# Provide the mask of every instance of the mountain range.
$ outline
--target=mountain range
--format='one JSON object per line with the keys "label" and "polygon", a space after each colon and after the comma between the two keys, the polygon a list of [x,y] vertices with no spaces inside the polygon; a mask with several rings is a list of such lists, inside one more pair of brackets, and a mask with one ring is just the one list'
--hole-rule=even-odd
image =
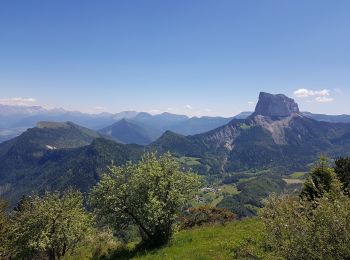
{"label": "mountain range", "polygon": [[[169,114],[155,116],[140,113],[133,117],[120,120],[98,131],[91,130],[71,122],[40,122],[33,128],[29,129],[17,137],[0,144],[0,195],[14,204],[22,195],[35,191],[40,192],[46,189],[63,189],[72,186],[86,192],[97,182],[101,173],[111,164],[122,164],[129,160],[134,161],[139,159],[145,151],[170,152],[180,159],[187,158],[196,162],[186,165],[209,179],[222,180],[228,175],[262,172],[268,172],[274,175],[263,175],[254,180],[254,186],[266,183],[273,190],[282,185],[282,175],[297,171],[306,171],[320,154],[334,157],[350,155],[350,123],[334,123],[314,120],[301,113],[294,100],[281,94],[275,95],[262,92],[254,112],[244,119],[229,119],[226,124],[221,117],[202,120]],[[166,129],[175,121],[180,125],[187,122],[212,128],[217,124],[223,125],[200,134],[183,135]],[[160,124],[164,133],[155,141],[149,144],[161,131],[157,132]],[[143,122],[143,127],[155,129],[152,136],[139,125]],[[126,144],[135,140],[146,145]],[[240,208],[248,203],[240,198]],[[251,187],[248,183],[240,187]]]}
{"label": "mountain range", "polygon": [[[319,121],[329,122],[336,123],[350,123],[350,115],[343,114],[341,115],[335,115],[319,114],[315,114],[310,112],[306,112],[304,111],[299,113],[303,115],[303,116]],[[235,118],[240,119],[244,119],[250,116],[254,112],[244,112],[236,116],[235,117]]]}
{"label": "mountain range", "polygon": [[260,93],[259,100],[254,113],[245,119],[234,119],[227,124],[218,128],[202,134],[191,136],[183,136],[171,132],[167,132],[150,146],[159,151],[169,150],[176,154],[194,157],[199,157],[209,165],[215,167],[216,171],[220,170],[224,172],[248,170],[254,168],[258,169],[269,168],[284,168],[290,170],[303,170],[307,164],[313,161],[321,154],[325,154],[334,157],[350,153],[350,123],[332,123],[314,120],[301,114],[295,101],[283,95],[273,95],[266,93]]}
{"label": "mountain range", "polygon": [[143,151],[143,147],[123,145],[104,137],[100,134],[94,131],[69,122],[64,123],[50,122],[39,122],[36,127],[29,129],[19,136],[13,139],[0,144],[0,196],[3,196],[11,202],[16,201],[24,194],[29,194],[33,191],[42,191],[48,189],[56,189],[61,190],[73,185],[83,191],[88,191],[92,184],[96,182],[101,171],[105,170],[107,165],[114,163],[120,164],[132,159],[135,153],[139,159]]}
{"label": "mountain range", "polygon": [[137,124],[137,122],[125,119],[123,119],[111,125],[98,131],[101,133],[111,137],[116,141],[121,143],[128,144],[132,143],[137,144],[146,145],[150,143],[158,137],[160,133],[155,129],[142,127],[141,125]]}
{"label": "mountain range", "polygon": [[[114,114],[109,113],[91,114],[82,113],[78,111],[69,111],[62,109],[48,109],[38,106],[18,106],[0,105],[0,142],[8,140],[24,132],[26,129],[34,127],[39,121],[71,122],[94,130],[98,130],[104,133],[111,133],[112,138],[123,143],[148,144],[158,138],[167,130],[171,130],[184,135],[195,134],[205,132],[225,124],[233,118],[215,117],[194,117],[190,118],[184,115],[177,115],[169,113],[165,113],[154,115],[145,112],[125,111]],[[131,130],[132,133],[124,131],[120,132],[121,128]],[[130,136],[136,137],[131,139]],[[116,130],[112,130],[115,126]],[[139,132],[142,128],[142,133]]]}
{"label": "mountain range", "polygon": [[[47,109],[40,106],[13,106],[0,104],[0,143],[4,141],[9,140],[19,135],[29,128],[34,127],[39,121],[71,122],[100,132],[107,135],[119,142],[127,144],[133,143],[143,145],[149,144],[157,139],[168,130],[183,135],[193,135],[203,133],[225,125],[233,119],[245,119],[250,116],[253,112],[243,112],[233,117],[228,118],[222,117],[211,117],[207,116],[199,117],[190,117],[183,115],[178,115],[169,113],[165,113],[154,115],[144,112],[126,111],[114,114],[110,113],[90,114],[84,113],[77,111],[68,111],[61,108],[57,109]],[[334,122],[350,122],[350,115],[331,115],[313,114],[309,112],[301,112],[302,115],[319,121]]]}

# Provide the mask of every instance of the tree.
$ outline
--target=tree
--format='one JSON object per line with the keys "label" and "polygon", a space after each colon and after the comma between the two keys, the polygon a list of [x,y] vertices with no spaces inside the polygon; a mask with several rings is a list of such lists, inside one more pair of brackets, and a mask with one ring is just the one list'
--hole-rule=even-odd
{"label": "tree", "polygon": [[54,192],[48,192],[42,197],[37,196],[27,197],[21,201],[20,206],[11,214],[10,233],[10,247],[13,258],[35,258],[45,255],[50,259],[60,259],[70,252],[74,250],[81,241],[89,234],[92,224],[92,216],[86,212],[83,205],[83,195],[79,192],[70,190],[61,194]]}
{"label": "tree", "polygon": [[336,176],[333,169],[329,167],[326,159],[322,158],[317,167],[313,169],[308,180],[304,185],[303,189],[299,197],[287,196],[286,195],[279,197],[273,194],[265,202],[265,207],[260,210],[259,214],[265,224],[267,233],[264,248],[267,248],[283,259],[350,259],[350,249],[348,246],[350,242],[350,223],[348,214],[350,210],[350,198],[344,194],[341,183]]}
{"label": "tree", "polygon": [[337,176],[341,182],[343,186],[344,192],[349,195],[350,195],[350,157],[342,157],[344,158],[340,158],[335,161],[335,167],[334,169]]}
{"label": "tree", "polygon": [[111,166],[106,174],[103,175],[100,181],[92,190],[91,202],[95,209],[97,215],[102,222],[108,224],[117,230],[133,225],[137,226],[144,245],[152,247],[161,245],[167,242],[173,233],[173,229],[177,214],[181,208],[188,200],[190,196],[199,186],[199,177],[191,172],[182,172],[179,163],[168,153],[159,157],[154,153],[147,153],[140,162],[135,164],[129,163],[121,167]]}
{"label": "tree", "polygon": [[315,199],[322,197],[324,193],[329,192],[333,186],[338,180],[333,168],[330,167],[327,158],[321,157],[316,167],[310,172],[309,177],[304,184],[300,197],[304,199],[311,201],[315,201]]}
{"label": "tree", "polygon": [[350,223],[349,219],[350,203],[350,198],[341,194],[334,193],[325,193],[323,197],[317,199],[317,207],[313,206],[312,202],[308,201],[304,201],[294,197],[283,196],[285,197],[270,196],[260,214],[265,224],[267,233],[264,248],[267,248],[284,259],[349,259],[350,255],[350,247],[348,246],[350,242]]}

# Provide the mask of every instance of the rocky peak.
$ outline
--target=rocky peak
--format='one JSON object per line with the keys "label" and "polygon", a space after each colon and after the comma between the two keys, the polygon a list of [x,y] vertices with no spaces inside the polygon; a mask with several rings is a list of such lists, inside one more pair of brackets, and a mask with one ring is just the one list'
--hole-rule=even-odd
{"label": "rocky peak", "polygon": [[261,92],[259,96],[259,100],[256,106],[253,116],[261,115],[264,116],[269,117],[273,119],[278,119],[288,117],[294,114],[298,114],[299,112],[298,104],[293,99],[281,94],[274,95],[269,93]]}

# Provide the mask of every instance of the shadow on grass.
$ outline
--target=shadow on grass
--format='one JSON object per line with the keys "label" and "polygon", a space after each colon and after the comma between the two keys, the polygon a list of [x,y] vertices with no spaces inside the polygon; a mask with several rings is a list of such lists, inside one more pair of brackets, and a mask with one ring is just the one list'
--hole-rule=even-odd
{"label": "shadow on grass", "polygon": [[110,260],[119,259],[123,260],[132,259],[133,257],[145,255],[150,253],[165,246],[166,246],[166,244],[158,247],[153,247],[147,246],[141,243],[131,248],[127,246],[126,245],[118,248],[109,253],[109,255],[98,258],[98,259],[103,260]]}

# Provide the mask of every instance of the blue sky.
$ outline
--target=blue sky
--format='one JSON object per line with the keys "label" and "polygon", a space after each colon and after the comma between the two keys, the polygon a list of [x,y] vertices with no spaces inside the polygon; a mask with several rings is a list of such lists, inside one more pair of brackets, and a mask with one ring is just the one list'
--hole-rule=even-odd
{"label": "blue sky", "polygon": [[283,93],[295,98],[302,110],[331,114],[350,113],[349,99],[350,91],[350,1],[294,0],[229,0],[144,0],[106,1],[76,0],[47,1],[43,0],[27,1],[10,0],[0,2],[0,102],[34,104],[93,112],[132,110],[154,112],[164,111],[194,115],[219,115],[230,116],[244,110],[253,110],[259,92]]}

